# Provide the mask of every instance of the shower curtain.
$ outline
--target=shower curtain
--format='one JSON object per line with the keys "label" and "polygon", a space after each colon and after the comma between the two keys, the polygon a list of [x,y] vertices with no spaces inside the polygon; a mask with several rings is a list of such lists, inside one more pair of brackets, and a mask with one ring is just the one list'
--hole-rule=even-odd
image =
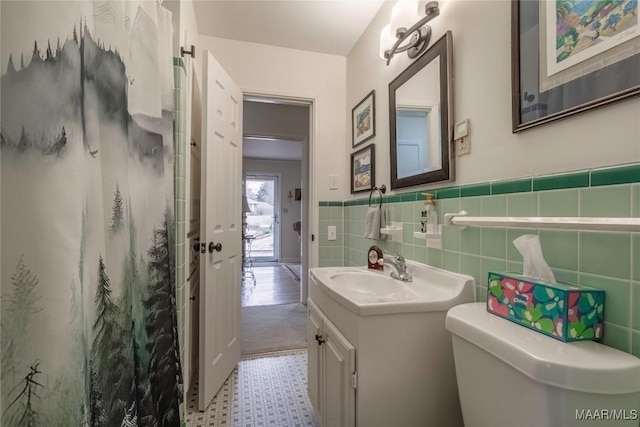
{"label": "shower curtain", "polygon": [[1,271],[0,305],[1,347],[1,426],[179,426],[182,386],[176,315],[173,186],[173,73],[171,53],[171,14],[155,1],[93,1],[1,1],[1,25],[0,144],[1,168]]}

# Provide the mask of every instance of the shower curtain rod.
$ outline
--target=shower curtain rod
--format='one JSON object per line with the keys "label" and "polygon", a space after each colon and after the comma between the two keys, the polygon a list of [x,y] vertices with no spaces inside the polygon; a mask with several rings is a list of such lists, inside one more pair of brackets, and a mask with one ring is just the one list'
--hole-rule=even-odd
{"label": "shower curtain rod", "polygon": [[527,228],[573,229],[622,232],[640,232],[640,218],[609,218],[587,217],[479,217],[469,216],[465,210],[458,213],[446,213],[444,219],[445,225],[453,226],[457,226],[464,230],[467,227],[504,227]]}

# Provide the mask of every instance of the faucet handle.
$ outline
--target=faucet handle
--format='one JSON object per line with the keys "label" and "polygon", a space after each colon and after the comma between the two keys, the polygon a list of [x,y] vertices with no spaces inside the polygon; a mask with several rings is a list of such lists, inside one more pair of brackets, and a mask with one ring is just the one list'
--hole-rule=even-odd
{"label": "faucet handle", "polygon": [[400,254],[390,252],[385,249],[384,251],[383,249],[383,254],[386,256],[388,256],[393,259],[396,263],[404,264],[405,262],[405,258]]}
{"label": "faucet handle", "polygon": [[394,259],[394,260],[398,260],[398,254],[394,253],[391,252],[386,249],[384,249],[383,252],[383,256],[387,257],[387,256]]}

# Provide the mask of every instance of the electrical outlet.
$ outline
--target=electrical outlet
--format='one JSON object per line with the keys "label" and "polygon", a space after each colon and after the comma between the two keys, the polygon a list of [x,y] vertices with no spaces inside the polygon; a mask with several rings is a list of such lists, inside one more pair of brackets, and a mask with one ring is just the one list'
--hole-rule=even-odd
{"label": "electrical outlet", "polygon": [[328,240],[331,241],[336,240],[337,238],[337,231],[336,226],[328,226],[327,228],[328,236]]}
{"label": "electrical outlet", "polygon": [[465,136],[455,141],[457,155],[460,156],[471,153],[470,141],[469,137]]}

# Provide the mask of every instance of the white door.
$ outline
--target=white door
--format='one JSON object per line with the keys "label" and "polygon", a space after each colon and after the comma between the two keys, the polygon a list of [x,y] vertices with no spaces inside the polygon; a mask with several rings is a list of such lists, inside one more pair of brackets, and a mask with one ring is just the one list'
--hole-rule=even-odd
{"label": "white door", "polygon": [[323,425],[329,427],[355,427],[355,389],[357,385],[355,374],[355,348],[350,343],[327,318],[322,318],[322,336],[324,340],[323,368],[324,382],[324,404]]}
{"label": "white door", "polygon": [[202,126],[201,189],[201,254],[200,262],[199,399],[199,410],[204,411],[240,359],[240,309],[242,220],[241,216],[242,126],[242,92],[209,52],[205,50],[203,60]]}

